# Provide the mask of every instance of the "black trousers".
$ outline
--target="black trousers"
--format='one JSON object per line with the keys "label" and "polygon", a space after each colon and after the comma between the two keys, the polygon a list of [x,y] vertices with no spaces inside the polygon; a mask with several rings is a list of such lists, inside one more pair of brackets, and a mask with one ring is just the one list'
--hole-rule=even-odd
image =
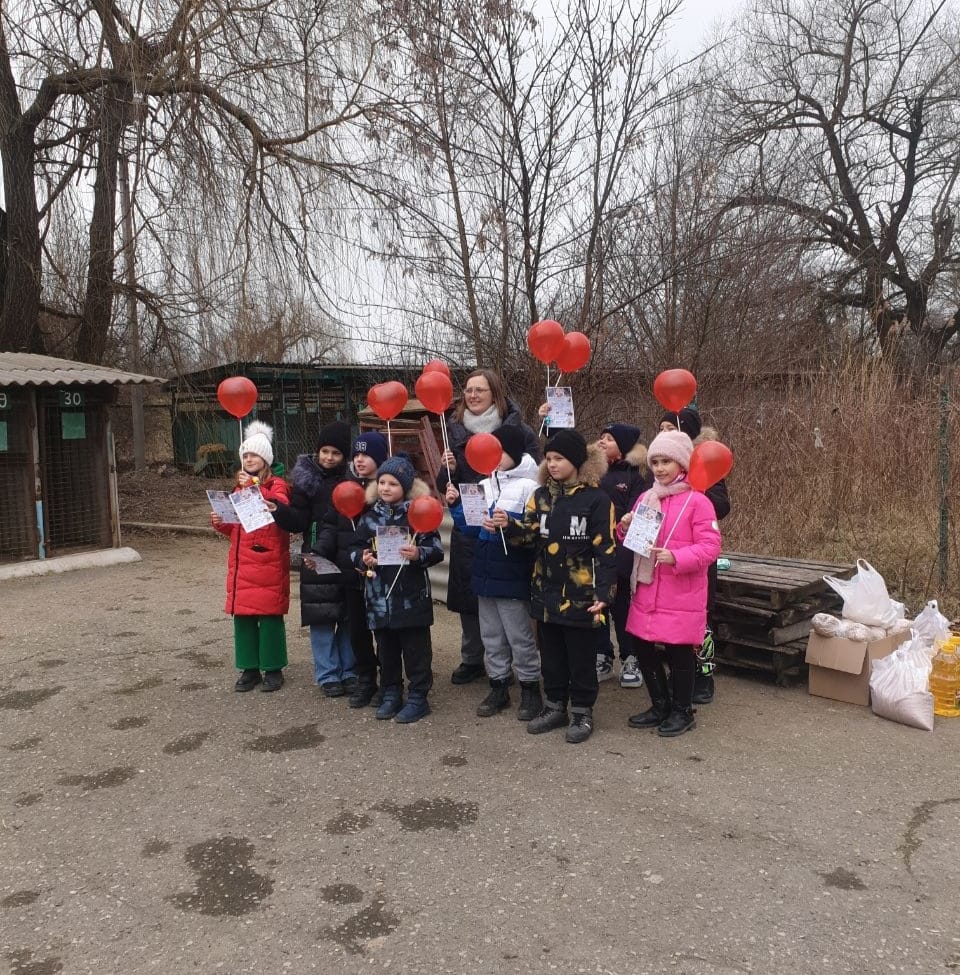
{"label": "black trousers", "polygon": [[663,651],[658,650],[656,644],[634,637],[634,647],[640,668],[648,687],[654,686],[648,675],[665,662],[670,670],[671,694],[674,706],[680,708],[689,708],[692,704],[692,700],[697,659],[694,647],[689,644],[662,644]]}
{"label": "black trousers", "polygon": [[540,653],[544,695],[549,702],[566,706],[568,701],[574,707],[592,707],[597,699],[599,687],[596,670],[596,635],[593,628],[569,626],[553,623],[537,622],[537,642]]}
{"label": "black trousers", "polygon": [[381,667],[382,687],[402,687],[404,671],[410,692],[426,695],[433,685],[431,632],[429,627],[412,627],[397,629],[383,629],[375,631]]}
{"label": "black trousers", "polygon": [[634,637],[626,631],[626,623],[631,602],[630,581],[629,577],[618,576],[616,593],[612,605],[608,608],[606,622],[595,630],[596,638],[596,653],[613,658],[615,654],[611,636],[611,618],[617,639],[621,662],[634,653],[632,641]]}
{"label": "black trousers", "polygon": [[351,645],[354,653],[356,673],[360,681],[366,683],[376,683],[378,662],[374,647],[373,637],[367,623],[366,608],[363,589],[346,588],[345,593],[345,600]]}

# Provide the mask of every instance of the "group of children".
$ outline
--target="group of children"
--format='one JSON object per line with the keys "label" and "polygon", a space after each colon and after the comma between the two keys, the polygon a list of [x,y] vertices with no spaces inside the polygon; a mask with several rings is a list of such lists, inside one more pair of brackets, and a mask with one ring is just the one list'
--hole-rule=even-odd
{"label": "group of children", "polygon": [[[520,688],[518,716],[532,735],[563,728],[570,743],[584,742],[593,731],[593,714],[612,621],[621,651],[621,683],[648,686],[652,707],[630,718],[630,725],[671,737],[692,729],[694,685],[707,622],[708,570],[720,553],[719,515],[710,499],[689,487],[686,477],[694,445],[678,416],[642,450],[639,428],[617,422],[605,428],[598,442],[590,445],[577,430],[559,429],[546,440],[543,463],[535,463],[517,426],[504,425],[493,431],[503,450],[500,467],[480,483],[488,511],[481,527],[468,528],[456,483],[446,485],[445,498],[458,529],[475,537],[470,585],[477,598],[489,693],[476,710],[479,716],[493,716],[510,705],[509,690],[516,678]],[[437,531],[411,534],[406,514],[412,499],[429,492],[405,456],[389,456],[383,436],[367,431],[351,442],[348,424],[334,423],[322,428],[315,453],[299,457],[289,486],[271,471],[273,456],[268,426],[252,423],[241,446],[240,487],[257,483],[275,522],[250,534],[211,516],[215,528],[230,537],[226,611],[234,616],[238,691],[279,689],[287,660],[282,617],[289,607],[288,532],[302,533],[301,624],[309,626],[315,679],[327,696],[348,695],[350,707],[377,706],[376,718],[412,724],[430,712],[433,606],[427,569],[445,558]],[[635,554],[621,544],[640,505],[662,517],[659,534],[647,558]],[[366,489],[366,509],[353,520],[333,505],[333,489],[344,480],[355,480]],[[377,557],[377,528],[396,526],[408,535],[399,551],[403,565],[379,565]]]}

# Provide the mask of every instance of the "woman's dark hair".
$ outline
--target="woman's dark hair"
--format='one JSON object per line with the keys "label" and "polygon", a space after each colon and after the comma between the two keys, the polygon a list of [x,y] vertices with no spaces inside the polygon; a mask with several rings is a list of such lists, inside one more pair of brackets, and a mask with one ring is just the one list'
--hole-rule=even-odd
{"label": "woman's dark hair", "polygon": [[[504,383],[500,376],[495,372],[482,367],[471,372],[465,379],[464,388],[472,378],[482,378],[486,380],[491,391],[493,404],[500,416],[501,422],[506,419],[509,409]],[[462,423],[466,407],[465,397],[461,395],[460,399],[454,410],[453,417],[456,421]]]}

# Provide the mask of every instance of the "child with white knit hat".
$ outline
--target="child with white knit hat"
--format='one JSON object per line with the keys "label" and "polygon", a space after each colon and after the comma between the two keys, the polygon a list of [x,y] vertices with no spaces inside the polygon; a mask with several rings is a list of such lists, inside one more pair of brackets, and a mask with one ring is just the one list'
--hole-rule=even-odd
{"label": "child with white knit hat", "polygon": [[[289,609],[290,586],[289,535],[275,522],[249,533],[238,523],[227,524],[213,511],[210,517],[213,528],[230,539],[228,560],[226,612],[234,617],[235,663],[241,674],[235,685],[237,692],[248,692],[262,682],[262,691],[277,691],[283,684],[283,669],[288,663],[284,616]],[[274,475],[271,468],[274,458],[271,427],[259,421],[252,421],[247,427],[239,449],[241,468],[237,482],[239,489],[256,485],[270,508],[289,502],[289,487],[283,479]]]}

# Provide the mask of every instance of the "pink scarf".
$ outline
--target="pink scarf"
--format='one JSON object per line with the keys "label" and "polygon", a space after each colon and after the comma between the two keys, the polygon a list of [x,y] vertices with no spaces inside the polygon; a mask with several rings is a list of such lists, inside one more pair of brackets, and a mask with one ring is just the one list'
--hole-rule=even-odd
{"label": "pink scarf", "polygon": [[[686,473],[682,472],[674,481],[667,485],[661,485],[658,481],[638,500],[637,505],[645,504],[656,511],[661,511],[661,500],[665,497],[675,495],[691,490],[691,486],[686,482]],[[637,584],[648,584],[652,581],[655,564],[652,558],[635,553],[630,583],[631,587],[631,593],[635,592]]]}

